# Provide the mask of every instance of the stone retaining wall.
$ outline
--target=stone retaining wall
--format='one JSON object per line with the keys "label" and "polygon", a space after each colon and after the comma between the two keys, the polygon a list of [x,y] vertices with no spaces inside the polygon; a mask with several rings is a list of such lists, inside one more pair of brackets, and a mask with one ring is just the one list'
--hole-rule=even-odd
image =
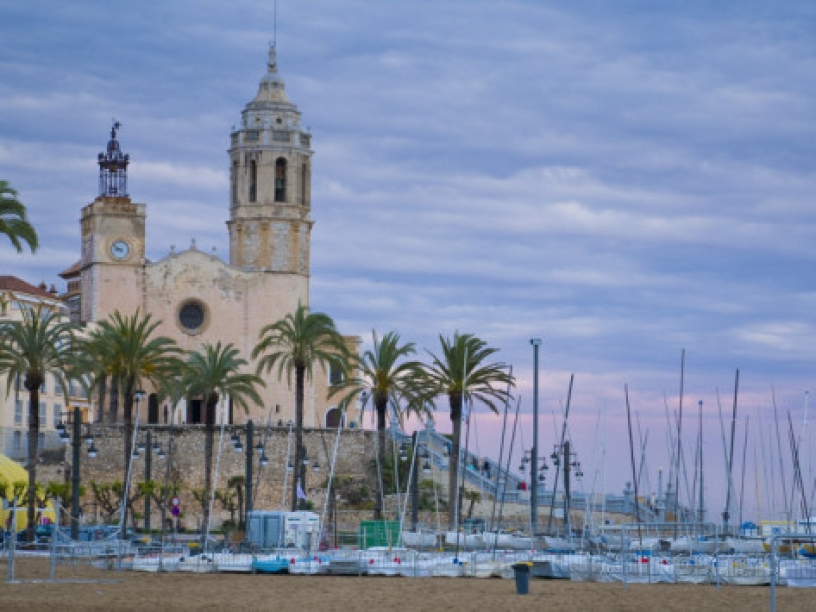
{"label": "stone retaining wall", "polygon": [[[173,452],[161,460],[154,451],[151,458],[151,479],[157,482],[179,482],[183,527],[197,529],[202,507],[193,497],[192,490],[204,487],[204,425],[173,427],[172,440]],[[287,510],[291,502],[291,473],[286,475],[287,451],[294,455],[294,434],[290,438],[288,427],[263,428],[255,426],[255,444],[263,440],[268,462],[266,466],[259,466],[259,451],[253,451],[253,467],[255,486],[254,509],[281,509],[283,505],[283,483],[287,482]],[[80,460],[81,481],[87,490],[82,499],[83,512],[88,522],[100,517],[88,485],[91,481],[109,483],[125,480],[122,426],[94,426],[93,433],[98,453],[96,458],[89,458],[84,441]],[[303,436],[308,458],[319,463],[321,471],[315,472],[310,465],[306,481],[306,494],[317,512],[322,512],[325,500],[325,487],[337,431],[333,429],[306,429]],[[368,465],[376,450],[376,432],[345,428],[342,433],[334,473],[362,480],[370,480]],[[216,489],[226,489],[229,478],[246,474],[246,426],[225,426]],[[65,446],[64,462],[44,463],[38,472],[39,482],[70,480],[71,444]],[[170,446],[170,426],[141,426],[136,439],[146,441],[146,433],[168,453]],[[144,482],[145,478],[145,451],[133,461],[131,483]],[[216,502],[213,516],[215,525],[228,518],[229,514]],[[237,433],[245,447],[243,453],[236,452],[231,441],[232,433]],[[160,510],[152,503],[151,524],[157,528],[160,524]],[[213,470],[215,474],[221,430],[216,431]],[[143,502],[137,502],[137,510],[141,511]],[[369,487],[373,492],[375,483],[371,481]]]}

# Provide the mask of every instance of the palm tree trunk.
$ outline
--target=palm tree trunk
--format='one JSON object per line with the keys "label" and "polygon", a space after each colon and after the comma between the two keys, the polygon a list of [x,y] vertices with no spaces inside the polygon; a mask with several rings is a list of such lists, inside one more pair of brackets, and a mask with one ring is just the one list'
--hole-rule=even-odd
{"label": "palm tree trunk", "polygon": [[384,464],[386,449],[386,424],[387,396],[381,401],[378,400],[375,406],[377,413],[378,451],[378,459],[379,464],[378,475],[378,494],[376,498],[374,513],[374,519],[378,520],[382,519],[384,494],[383,487],[383,480],[381,474],[382,467]]}
{"label": "palm tree trunk", "polygon": [[452,392],[449,394],[450,416],[452,423],[452,440],[451,451],[449,459],[449,474],[448,497],[449,519],[449,530],[455,529],[458,525],[459,502],[458,498],[459,488],[459,464],[461,441],[462,415],[461,411],[462,403],[462,396],[461,392]]}
{"label": "palm tree trunk", "polygon": [[117,422],[120,384],[120,379],[117,377],[110,377],[110,384],[109,405],[108,409],[109,413],[108,422],[112,424]]}
{"label": "palm tree trunk", "polygon": [[97,419],[96,417],[97,422],[102,423],[107,420],[104,409],[107,396],[107,387],[109,379],[107,375],[102,375],[97,385],[96,389],[97,393],[97,405],[102,408],[98,412]]}
{"label": "palm tree trunk", "polygon": [[295,434],[295,457],[293,473],[291,510],[296,511],[299,505],[298,492],[298,487],[302,478],[302,482],[304,493],[306,488],[305,477],[306,470],[303,464],[303,459],[305,455],[305,450],[303,447],[303,434],[304,400],[305,390],[304,386],[305,380],[305,366],[296,365],[296,411]]}
{"label": "palm tree trunk", "polygon": [[36,515],[36,477],[39,449],[39,432],[40,428],[39,411],[39,390],[42,383],[41,377],[26,375],[25,386],[29,393],[29,413],[27,461],[28,479],[27,502],[27,525],[26,540],[33,543],[35,537]]}
{"label": "palm tree trunk", "polygon": [[218,401],[218,395],[214,394],[210,397],[205,399],[205,439],[204,458],[205,462],[204,483],[203,517],[202,528],[202,548],[204,545],[204,539],[208,530],[210,515],[210,500],[212,496],[212,488],[213,484],[212,471],[212,466],[214,450],[215,418],[216,409]]}

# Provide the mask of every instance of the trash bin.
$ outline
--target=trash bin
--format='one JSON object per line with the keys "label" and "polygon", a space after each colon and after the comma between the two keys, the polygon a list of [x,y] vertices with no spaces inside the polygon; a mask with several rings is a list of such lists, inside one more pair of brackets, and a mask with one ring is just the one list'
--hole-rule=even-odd
{"label": "trash bin", "polygon": [[514,563],[512,567],[514,571],[515,581],[517,594],[529,594],[529,583],[531,566],[532,564],[528,562]]}

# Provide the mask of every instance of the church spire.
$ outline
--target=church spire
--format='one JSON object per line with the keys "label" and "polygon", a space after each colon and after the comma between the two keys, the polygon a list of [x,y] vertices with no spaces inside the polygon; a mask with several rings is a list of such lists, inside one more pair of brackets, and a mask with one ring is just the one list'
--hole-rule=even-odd
{"label": "church spire", "polygon": [[231,133],[230,166],[230,263],[241,268],[309,277],[311,185],[311,134],[301,128],[301,113],[287,97],[283,79],[278,72],[275,44],[270,44],[268,52],[267,71],[260,80],[258,94],[243,108],[240,127]]}
{"label": "church spire", "polygon": [[99,181],[99,197],[127,197],[127,168],[129,161],[129,155],[122,152],[117,138],[117,132],[121,126],[118,121],[114,121],[111,131],[111,135],[107,145],[107,152],[98,154],[98,163],[100,168]]}
{"label": "church spire", "polygon": [[285,83],[283,77],[279,74],[278,70],[276,54],[276,48],[274,44],[270,44],[268,55],[267,68],[267,72],[260,81],[258,92],[255,99],[256,102],[270,102],[290,104],[285,91]]}

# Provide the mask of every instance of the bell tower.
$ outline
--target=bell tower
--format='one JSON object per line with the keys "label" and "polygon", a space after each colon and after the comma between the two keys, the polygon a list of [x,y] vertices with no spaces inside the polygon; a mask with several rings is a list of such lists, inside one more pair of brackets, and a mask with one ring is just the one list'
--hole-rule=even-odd
{"label": "bell tower", "polygon": [[127,170],[130,156],[122,152],[117,136],[121,124],[114,122],[106,150],[98,154],[99,174],[99,192],[96,199],[82,209],[81,224],[82,243],[81,268],[81,322],[94,321],[104,317],[118,308],[124,312],[128,312],[139,305],[140,288],[142,284],[141,270],[145,260],[145,230],[146,216],[145,205],[132,202],[127,190]]}
{"label": "bell tower", "polygon": [[310,272],[311,194],[311,134],[301,128],[301,114],[286,96],[284,79],[278,74],[275,45],[270,45],[267,72],[261,80],[257,95],[242,111],[241,126],[231,133],[230,162],[230,219],[227,223],[230,236],[230,264],[246,270],[297,275],[308,278]]}

